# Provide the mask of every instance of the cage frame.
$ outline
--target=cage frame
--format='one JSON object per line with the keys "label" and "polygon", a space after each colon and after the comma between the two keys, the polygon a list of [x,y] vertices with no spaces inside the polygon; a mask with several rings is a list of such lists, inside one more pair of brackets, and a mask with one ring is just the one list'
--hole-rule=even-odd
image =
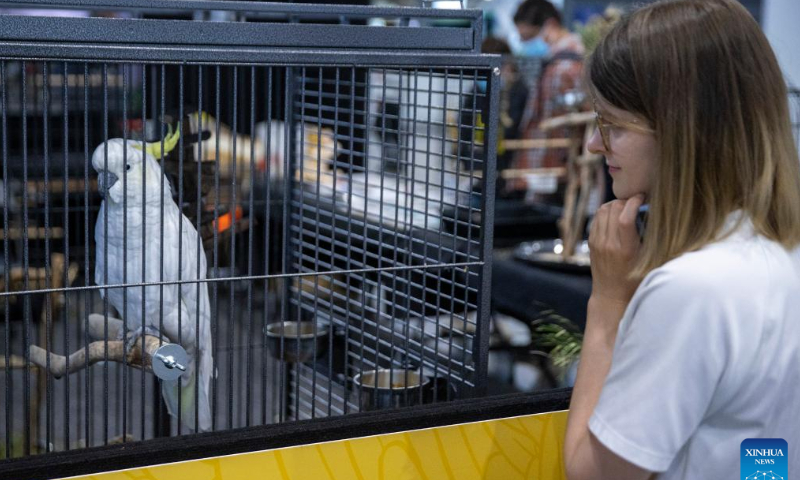
{"label": "cage frame", "polygon": [[[245,14],[285,16],[291,24],[233,22],[211,25],[211,31],[197,31],[195,22],[183,24],[165,36],[154,35],[152,29],[178,25],[173,21],[126,19],[23,17],[13,15],[0,17],[0,60],[9,61],[121,64],[133,64],[300,68],[309,67],[388,69],[484,69],[491,73],[486,76],[490,118],[496,118],[500,57],[478,54],[481,35],[481,11],[438,11],[422,8],[392,8],[316,5],[271,4],[245,2],[125,0],[113,3],[101,0],[34,0],[24,1],[10,0],[3,7],[52,7],[82,9],[97,8],[143,12],[156,11],[227,10]],[[473,393],[479,396],[486,384],[488,355],[495,161],[496,123],[490,121],[485,132],[484,191],[481,197],[481,284],[477,302],[478,326],[475,336],[476,350],[473,355],[476,389]],[[411,17],[468,21],[468,28],[418,28],[407,26]],[[400,26],[388,28],[348,25],[344,18],[366,19],[374,17],[397,17]],[[77,291],[88,287],[69,287],[0,293],[1,296]],[[331,39],[350,34],[351,43],[339,49],[329,50]],[[314,20],[338,18],[341,24],[335,25],[293,23],[300,19]],[[330,272],[318,272],[314,274],[265,275],[269,278],[317,275]],[[212,40],[223,31],[235,41]],[[180,48],[165,44],[180,38]],[[409,51],[397,52],[398,45],[408,46]],[[129,32],[120,38],[120,28]],[[264,428],[276,428],[282,425],[269,425]],[[124,287],[137,286],[127,282]]]}

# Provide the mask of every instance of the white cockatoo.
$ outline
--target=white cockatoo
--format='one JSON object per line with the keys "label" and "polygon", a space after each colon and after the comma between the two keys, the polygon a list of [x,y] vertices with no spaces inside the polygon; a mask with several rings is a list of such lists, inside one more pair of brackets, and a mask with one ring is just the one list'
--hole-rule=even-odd
{"label": "white cockatoo", "polygon": [[[189,129],[194,133],[198,133],[200,129],[210,132],[210,137],[203,141],[201,160],[208,161],[214,160],[219,155],[219,174],[224,177],[230,175],[235,143],[236,172],[237,182],[241,187],[243,193],[249,192],[251,185],[251,157],[258,176],[267,168],[270,176],[276,179],[283,178],[286,124],[278,119],[255,124],[255,134],[251,136],[237,132],[235,138],[232,129],[206,112],[189,113]],[[294,134],[297,152],[303,152],[296,160],[295,178],[309,185],[333,188],[333,176],[330,172],[333,166],[336,154],[344,151],[342,144],[335,140],[334,131],[327,127],[321,127],[313,123],[296,123]]]}
{"label": "white cockatoo", "polygon": [[[182,424],[195,430],[195,382],[199,382],[197,405],[198,426],[200,431],[210,430],[212,422],[209,395],[213,367],[209,296],[206,282],[191,282],[207,276],[207,260],[196,230],[173,200],[170,188],[155,157],[161,150],[161,143],[150,144],[114,138],[97,147],[92,156],[92,165],[98,173],[98,189],[104,197],[95,228],[96,254],[95,282],[99,285],[183,281],[187,283],[100,290],[128,323],[128,346],[144,332],[157,335],[159,331],[172,343],[180,344],[186,351],[190,360],[182,377],[174,381],[162,381],[162,393],[171,415],[177,417],[180,408]],[[165,141],[165,150],[172,150],[179,139],[177,132]]]}

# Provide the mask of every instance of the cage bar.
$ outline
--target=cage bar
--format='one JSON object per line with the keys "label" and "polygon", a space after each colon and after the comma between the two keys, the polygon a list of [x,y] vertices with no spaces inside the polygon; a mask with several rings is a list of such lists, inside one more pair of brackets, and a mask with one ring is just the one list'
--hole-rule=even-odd
{"label": "cage bar", "polygon": [[[478,55],[475,44],[480,16],[477,12],[220,2],[160,2],[129,0],[110,5],[93,0],[80,0],[72,6],[133,12],[122,24],[95,16],[67,19],[14,15],[0,17],[0,103],[2,107],[3,307],[2,444],[6,458],[196,433],[306,420],[398,406],[407,408],[477,395],[485,385],[488,342],[488,298],[492,213],[494,127],[498,57]],[[153,363],[162,361],[144,349],[148,337],[186,350],[188,372],[173,385],[155,377]],[[371,18],[382,18],[394,27],[368,27],[377,37],[349,35],[349,43],[332,49],[330,39],[362,30]],[[210,22],[208,10],[227,11],[235,21]],[[211,373],[206,392],[203,364],[204,352],[211,352]],[[67,6],[68,1],[10,3],[14,6]],[[462,19],[463,26],[442,29],[434,24],[441,19]],[[229,34],[206,42],[203,30],[222,29]],[[114,27],[125,24],[126,34],[106,43]],[[289,28],[296,33],[282,44],[273,40]],[[182,19],[171,21],[154,17],[177,12]],[[170,32],[152,32],[154,25],[173,27]],[[120,217],[111,217],[112,203],[118,201]],[[370,383],[370,378],[387,378],[387,386]],[[425,46],[421,42],[430,35],[440,39]]]}

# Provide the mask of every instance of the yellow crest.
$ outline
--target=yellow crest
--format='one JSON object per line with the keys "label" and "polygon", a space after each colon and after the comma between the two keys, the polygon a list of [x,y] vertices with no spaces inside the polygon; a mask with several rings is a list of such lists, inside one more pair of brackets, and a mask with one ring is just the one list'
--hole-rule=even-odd
{"label": "yellow crest", "polygon": [[[176,129],[173,133],[171,125],[167,135],[163,141],[163,154],[165,155],[171,152],[178,144],[180,137],[180,129]],[[155,158],[161,158],[162,148],[162,144],[161,140],[156,142],[148,143],[144,143],[144,150]],[[134,148],[142,150],[141,145],[133,145]]]}

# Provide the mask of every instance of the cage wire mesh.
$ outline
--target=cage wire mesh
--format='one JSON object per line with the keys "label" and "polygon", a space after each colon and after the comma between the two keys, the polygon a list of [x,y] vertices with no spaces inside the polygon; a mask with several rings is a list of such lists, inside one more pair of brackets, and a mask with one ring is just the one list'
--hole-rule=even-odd
{"label": "cage wire mesh", "polygon": [[[450,400],[479,394],[485,380],[488,326],[486,293],[491,211],[485,179],[493,170],[484,146],[493,144],[491,82],[499,62],[468,49],[457,62],[452,55],[398,55],[390,65],[372,51],[342,62],[317,52],[307,64],[288,54],[257,62],[222,60],[198,47],[196,56],[155,61],[142,52],[140,59],[76,57],[67,49],[29,50],[0,51],[0,105],[2,109],[2,203],[1,374],[0,459],[211,430],[221,430]],[[379,10],[342,10],[334,15],[337,23],[357,24]],[[274,12],[232,12],[237,20],[275,22]],[[178,380],[158,380],[154,370],[185,370]],[[167,3],[172,16],[208,17]],[[0,17],[4,26],[18,27],[27,17]],[[159,353],[162,346],[180,346],[187,355]],[[300,19],[304,11],[288,5],[282,13]],[[425,22],[439,14],[416,8]],[[77,38],[61,44],[91,42],[94,38]]]}
{"label": "cage wire mesh", "polygon": [[[364,161],[333,163],[329,172],[323,172],[324,148],[302,158],[300,169],[312,178],[311,188],[293,192],[290,248],[300,252],[293,266],[302,272],[359,270],[351,274],[302,276],[289,298],[299,306],[297,319],[314,318],[343,335],[344,377],[355,377],[361,372],[394,366],[407,369],[388,373],[390,383],[406,384],[409,371],[422,370],[426,376],[446,379],[451,388],[432,389],[433,398],[451,399],[456,388],[466,390],[476,387],[471,357],[475,335],[480,256],[480,225],[474,221],[479,210],[470,200],[483,160],[475,154],[483,128],[472,123],[463,137],[464,124],[458,122],[463,96],[483,96],[474,86],[485,77],[475,70],[428,70],[370,69],[364,73],[364,110],[355,113],[363,115],[363,141],[358,155]],[[303,69],[298,118],[324,132],[325,124],[336,130],[336,94],[327,97],[334,101],[333,119],[318,107],[325,97],[322,88],[326,82],[320,69]],[[296,381],[293,411],[302,412],[301,406],[314,404],[303,396],[331,395],[330,386],[312,381],[308,392],[301,392]],[[365,396],[361,384],[354,395],[345,390],[337,408],[346,413],[351,395],[362,408],[376,407],[381,400],[377,395]],[[402,393],[419,397],[408,402],[423,402],[423,388]],[[424,268],[425,264],[448,263],[447,270]],[[338,70],[333,84],[343,84]],[[349,72],[350,79],[357,85],[356,72]],[[466,146],[469,155],[462,155],[458,148]],[[329,147],[336,156],[337,143]],[[480,115],[471,115],[474,121],[480,121]]]}

